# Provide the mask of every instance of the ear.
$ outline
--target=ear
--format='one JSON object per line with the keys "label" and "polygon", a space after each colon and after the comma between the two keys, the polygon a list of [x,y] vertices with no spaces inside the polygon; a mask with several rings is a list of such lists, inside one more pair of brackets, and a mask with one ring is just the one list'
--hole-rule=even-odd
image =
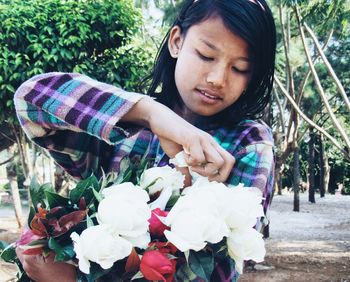
{"label": "ear", "polygon": [[169,35],[168,46],[168,47],[170,54],[173,58],[177,58],[182,46],[183,42],[183,37],[181,33],[181,30],[179,26],[174,26],[170,31]]}

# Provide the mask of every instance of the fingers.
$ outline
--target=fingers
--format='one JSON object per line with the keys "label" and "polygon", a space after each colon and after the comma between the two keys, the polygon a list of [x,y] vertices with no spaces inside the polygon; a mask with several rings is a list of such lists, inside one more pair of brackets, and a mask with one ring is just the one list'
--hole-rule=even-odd
{"label": "fingers", "polygon": [[29,277],[35,281],[39,282],[46,281],[54,282],[59,281],[72,282],[76,281],[75,267],[69,264],[61,262],[55,262],[54,259],[55,255],[52,251],[49,255],[45,257],[42,255],[27,255],[23,254],[23,250],[17,246],[16,251],[17,255],[20,260],[22,264],[23,268]]}
{"label": "fingers", "polygon": [[218,172],[220,172],[218,174],[213,176],[209,177],[209,180],[213,181],[224,182],[227,180],[230,174],[235,163],[235,158],[228,152],[224,149],[218,144],[216,142],[216,146],[222,157],[224,161]]}
{"label": "fingers", "polygon": [[192,138],[187,146],[184,146],[185,155],[185,159],[186,163],[190,166],[197,166],[206,163],[206,157],[202,147],[201,140],[197,136],[193,138]]}
{"label": "fingers", "polygon": [[[161,146],[164,152],[172,159],[178,152],[183,151],[185,152],[185,160],[188,166],[190,166],[192,170],[203,176],[207,176],[210,180],[214,180],[220,182],[225,182],[229,175],[235,162],[233,157],[217,143],[211,135],[191,125],[186,123],[184,127],[181,127],[181,122],[179,126],[182,130],[178,128],[170,131],[166,130],[160,131],[157,135],[160,141]],[[173,136],[171,135],[175,132]]]}
{"label": "fingers", "polygon": [[22,263],[23,263],[24,257],[23,251],[20,247],[16,247],[16,249],[15,249],[17,257],[18,257],[21,262]]}
{"label": "fingers", "polygon": [[26,255],[22,252],[25,251],[19,247],[17,247],[16,250],[17,257],[18,257],[22,264],[24,270],[29,277],[35,280],[36,280],[35,274],[37,271],[37,266],[38,264],[42,264],[42,256],[40,255]]}
{"label": "fingers", "polygon": [[183,150],[188,153],[184,155],[187,164],[191,167],[192,171],[196,172],[203,176],[207,176],[211,181],[225,182],[227,180],[235,162],[234,157],[224,149],[208,134],[203,134],[200,139],[192,138],[190,144],[186,150]]}

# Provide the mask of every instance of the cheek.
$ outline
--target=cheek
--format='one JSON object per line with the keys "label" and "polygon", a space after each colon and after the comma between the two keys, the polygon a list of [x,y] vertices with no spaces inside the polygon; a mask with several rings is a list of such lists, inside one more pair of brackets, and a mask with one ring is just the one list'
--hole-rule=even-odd
{"label": "cheek", "polygon": [[229,87],[232,99],[238,99],[242,94],[247,87],[248,85],[248,80],[246,79],[237,79],[237,78],[231,82]]}
{"label": "cheek", "polygon": [[229,95],[227,100],[227,104],[231,105],[237,101],[240,98],[244,91],[248,87],[249,79],[247,78],[237,78],[236,76],[236,79],[232,80],[229,87],[229,91],[230,95]]}
{"label": "cheek", "polygon": [[194,87],[199,81],[199,79],[203,70],[200,65],[191,58],[191,56],[181,56],[177,61],[175,69],[175,80],[178,90],[180,90],[185,87]]}

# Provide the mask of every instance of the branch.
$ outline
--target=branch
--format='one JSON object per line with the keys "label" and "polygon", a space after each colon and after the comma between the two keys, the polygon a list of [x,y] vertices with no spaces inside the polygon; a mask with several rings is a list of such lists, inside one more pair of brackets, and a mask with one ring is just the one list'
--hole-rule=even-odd
{"label": "branch", "polygon": [[16,140],[13,139],[1,131],[0,130],[0,134],[5,138],[9,140],[14,143],[16,143]]}
{"label": "branch", "polygon": [[[310,67],[305,75],[301,84],[301,85],[298,97],[299,97],[297,104],[300,105],[301,99],[304,96],[302,95],[305,89],[306,84],[311,73]],[[327,39],[322,48],[322,50],[325,50],[327,46],[328,45],[333,33],[333,28],[329,33]],[[314,65],[320,56],[319,54],[313,61],[313,65]]]}
{"label": "branch", "polygon": [[350,101],[345,92],[345,90],[343,86],[337,76],[325,55],[314,33],[308,25],[304,22],[303,24],[305,28],[311,37],[318,51],[318,52],[322,59],[328,71],[328,72],[334,81],[337,87],[339,92],[343,98],[348,109],[348,110],[350,114]]}
{"label": "branch", "polygon": [[350,161],[350,154],[344,149],[342,147],[335,138],[334,138],[327,132],[322,128],[320,127],[305,115],[298,106],[294,100],[289,94],[287,90],[285,89],[280,81],[277,77],[278,76],[274,76],[274,80],[277,84],[282,92],[284,94],[295,110],[308,124],[317,130],[330,140],[342,153],[345,157],[346,159]]}
{"label": "branch", "polygon": [[285,125],[284,120],[284,115],[282,106],[279,98],[276,92],[275,88],[273,88],[273,95],[276,99],[276,101],[278,108],[280,112],[280,121],[283,134],[284,132],[285,134],[285,130],[284,125]]}
{"label": "branch", "polygon": [[287,36],[285,30],[285,25],[283,17],[283,9],[281,3],[278,8],[279,8],[279,13],[280,21],[281,25],[282,39],[284,50],[285,57],[286,61],[286,67],[287,73],[288,83],[289,87],[287,87],[288,90],[290,86],[291,93],[294,98],[294,84],[292,76],[293,75],[292,70],[290,63],[289,56],[289,46],[287,42]]}
{"label": "branch", "polygon": [[0,162],[0,166],[1,166],[13,160],[15,156],[16,155],[13,156],[7,160],[1,163]]}
{"label": "branch", "polygon": [[295,6],[294,9],[297,18],[298,24],[299,29],[306,57],[314,79],[314,81],[317,87],[319,93],[322,99],[326,109],[329,114],[334,125],[341,136],[346,145],[347,148],[350,152],[350,141],[342,126],[340,124],[332,111],[332,110],[326,96],[324,92],[318,76],[313,64],[312,65],[312,61],[307,45],[306,47],[306,42],[304,32],[301,24],[300,19],[299,11],[297,6]]}

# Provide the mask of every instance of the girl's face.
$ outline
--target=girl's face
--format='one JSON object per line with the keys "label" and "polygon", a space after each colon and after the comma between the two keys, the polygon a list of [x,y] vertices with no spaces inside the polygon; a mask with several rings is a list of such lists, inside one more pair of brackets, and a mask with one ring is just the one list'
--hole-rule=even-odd
{"label": "girl's face", "polygon": [[175,71],[175,79],[176,85],[185,107],[184,111],[189,110],[194,113],[203,116],[211,116],[220,112],[234,103],[241,96],[243,91],[247,88],[252,70],[252,64],[249,57],[248,51],[248,47],[245,41],[231,32],[230,30],[225,27],[220,17],[212,17],[205,21],[190,27],[185,36],[180,32],[180,28],[176,26],[171,30],[168,45],[170,53],[177,61]]}

